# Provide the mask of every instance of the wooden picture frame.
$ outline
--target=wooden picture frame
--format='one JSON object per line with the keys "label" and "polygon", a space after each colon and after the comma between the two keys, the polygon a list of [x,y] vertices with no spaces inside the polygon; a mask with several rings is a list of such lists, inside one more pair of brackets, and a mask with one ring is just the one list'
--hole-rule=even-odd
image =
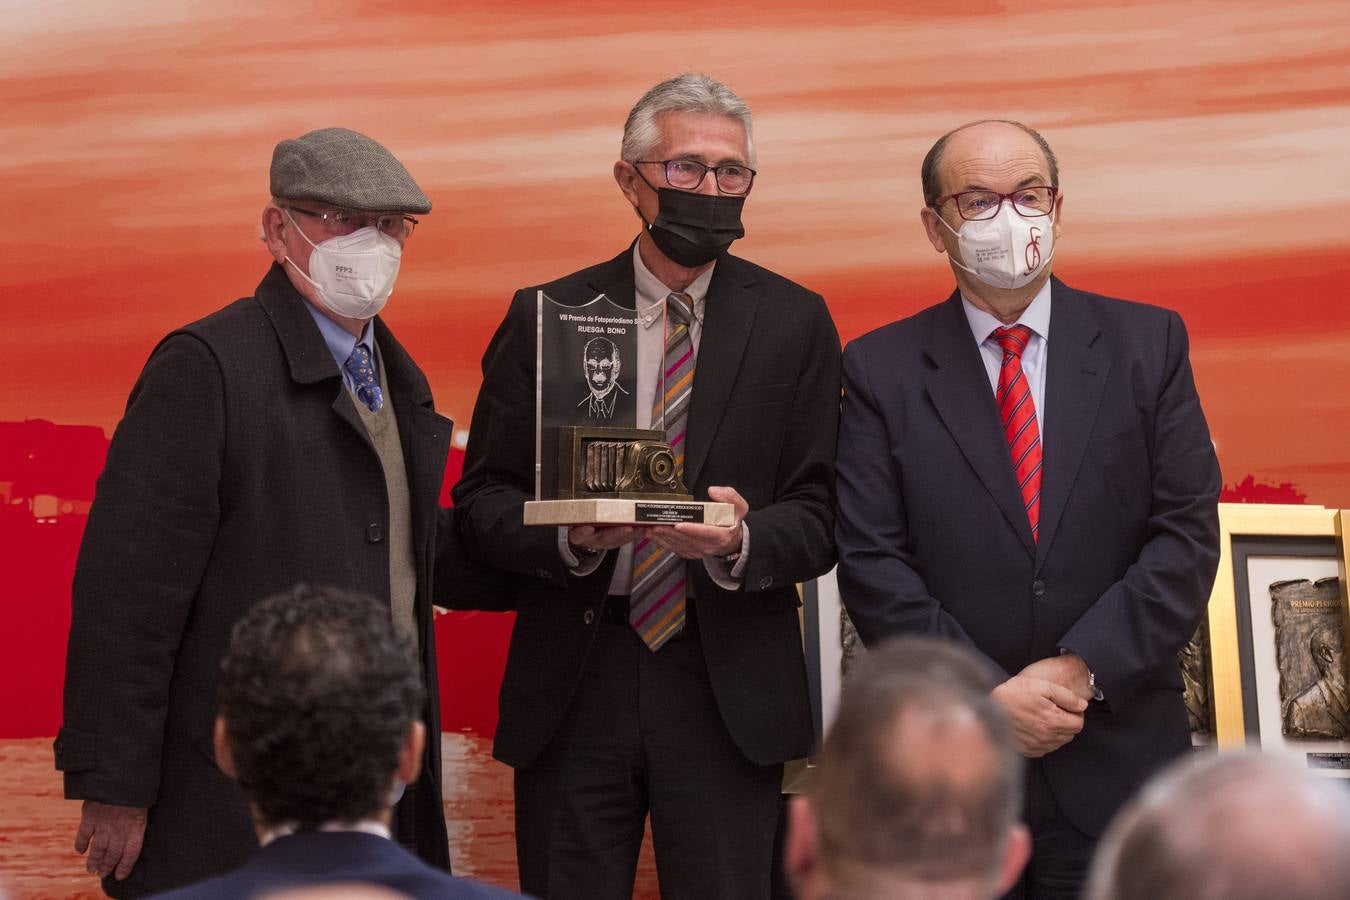
{"label": "wooden picture frame", "polygon": [[[1323,594],[1334,593],[1344,643],[1350,612],[1346,589],[1347,533],[1350,529],[1350,510],[1271,504],[1220,504],[1220,563],[1207,611],[1209,638],[1209,697],[1212,708],[1215,742],[1220,750],[1255,746],[1267,751],[1303,756],[1310,767],[1336,770],[1341,776],[1350,776],[1350,736],[1343,740],[1292,739],[1282,734],[1279,698],[1281,671],[1277,664],[1271,608],[1275,592],[1301,578],[1317,578]],[[1271,580],[1288,574],[1294,581]]]}

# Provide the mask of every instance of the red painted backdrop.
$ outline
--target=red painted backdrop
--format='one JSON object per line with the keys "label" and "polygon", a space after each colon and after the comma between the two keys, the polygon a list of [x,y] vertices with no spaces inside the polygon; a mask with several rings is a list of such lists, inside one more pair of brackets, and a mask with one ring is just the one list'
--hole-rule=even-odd
{"label": "red painted backdrop", "polygon": [[[0,567],[7,627],[0,632],[0,737],[50,736],[57,728],[70,573],[94,481],[129,388],[150,349],[163,333],[252,290],[268,261],[255,236],[272,144],[309,129],[338,123],[373,134],[402,158],[436,203],[410,244],[387,319],[428,373],[440,407],[466,428],[479,381],[478,360],[512,290],[612,256],[633,237],[635,222],[609,177],[625,113],[646,86],[686,67],[710,70],[742,93],[756,110],[760,170],[739,252],[823,292],[845,339],[942,298],[952,278],[920,233],[918,163],[937,134],[973,117],[1012,116],[1040,127],[1060,154],[1066,205],[1055,270],[1073,286],[1176,307],[1190,325],[1197,378],[1233,496],[1350,506],[1350,226],[1350,165],[1350,6],[1342,2],[1136,2],[1057,0],[1032,4],[804,0],[661,12],[627,2],[332,3],[276,9],[253,0],[188,5],[166,0],[53,0],[7,7],[0,51],[0,173],[8,199],[0,258],[0,290],[7,301],[0,336]],[[447,728],[491,733],[509,617],[476,613],[443,617],[437,627]]]}

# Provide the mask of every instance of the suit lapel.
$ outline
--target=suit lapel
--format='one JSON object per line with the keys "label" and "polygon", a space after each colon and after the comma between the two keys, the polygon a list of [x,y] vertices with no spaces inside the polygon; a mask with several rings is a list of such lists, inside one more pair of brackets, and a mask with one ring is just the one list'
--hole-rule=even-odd
{"label": "suit lapel", "polygon": [[311,384],[330,378],[339,378],[341,373],[319,329],[305,305],[305,301],[290,282],[280,265],[274,263],[256,290],[255,296],[270,321],[285,355],[292,379],[298,383]]}
{"label": "suit lapel", "polygon": [[689,416],[685,465],[685,483],[692,490],[706,459],[738,373],[755,319],[759,298],[751,288],[754,279],[733,257],[725,256],[717,263],[708,291],[694,374],[694,387]]}
{"label": "suit lapel", "polygon": [[[727,399],[730,395],[753,324],[759,299],[751,289],[753,278],[735,257],[725,256],[717,263],[709,288],[695,366],[693,395],[689,416],[684,472],[685,483],[692,489],[706,460]],[[630,308],[636,306],[631,244],[621,255],[597,268],[587,282],[591,289],[605,294],[615,303]]]}
{"label": "suit lapel", "polygon": [[[629,309],[636,309],[635,289],[635,279],[632,261],[632,244],[629,248],[608,262],[597,266],[587,280],[588,287],[595,292],[604,294],[614,303]],[[560,302],[574,305],[594,300],[594,294],[582,298],[550,298]]]}
{"label": "suit lapel", "polygon": [[[378,316],[374,330],[390,383],[388,387],[399,424],[415,524],[425,529],[436,508],[427,499],[438,497],[451,438],[452,423],[431,409],[431,395],[426,379]],[[300,384],[316,384],[330,378],[334,380],[333,410],[375,454],[374,444],[356,409],[350,393],[342,384],[340,371],[317,325],[282,269],[274,264],[259,286],[255,295],[271,322],[287,360],[292,379]]]}
{"label": "suit lapel", "polygon": [[290,282],[280,265],[274,263],[254,294],[271,322],[286,357],[292,379],[299,384],[315,384],[333,378],[335,394],[332,405],[334,413],[357,432],[374,452],[374,448],[354,406],[354,402],[342,384],[340,371],[319,329],[305,305],[305,301]]}
{"label": "suit lapel", "polygon": [[938,311],[925,350],[935,367],[926,381],[927,390],[944,424],[970,465],[995,501],[1007,521],[1016,532],[1030,556],[1034,556],[1035,548],[988,375],[961,305],[960,293],[955,293]]}
{"label": "suit lapel", "polygon": [[1111,362],[1095,344],[1101,330],[1086,303],[1060,281],[1052,278],[1051,317],[1045,389],[1046,425],[1043,435],[1043,476],[1040,537],[1037,558],[1038,567],[1043,562],[1052,543],[1083,458],[1097,416]]}

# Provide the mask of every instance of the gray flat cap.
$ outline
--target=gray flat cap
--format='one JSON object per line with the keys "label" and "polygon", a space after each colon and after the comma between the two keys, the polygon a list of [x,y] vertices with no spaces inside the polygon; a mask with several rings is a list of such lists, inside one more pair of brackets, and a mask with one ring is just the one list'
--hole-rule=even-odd
{"label": "gray flat cap", "polygon": [[275,146],[270,169],[270,186],[273,197],[295,200],[308,200],[343,208],[420,214],[430,212],[432,204],[400,162],[381,144],[355,131],[333,127],[309,132],[298,138],[282,140]]}

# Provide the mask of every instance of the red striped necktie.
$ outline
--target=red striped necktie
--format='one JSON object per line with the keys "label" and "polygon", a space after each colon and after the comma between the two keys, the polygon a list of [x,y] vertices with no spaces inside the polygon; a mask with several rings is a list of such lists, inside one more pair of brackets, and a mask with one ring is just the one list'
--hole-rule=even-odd
{"label": "red striped necktie", "polygon": [[[655,651],[685,626],[685,561],[644,538],[635,542],[629,621],[648,646]],[[666,332],[665,351],[653,403],[652,424],[662,422],[678,467],[682,472],[685,453],[685,438],[694,372],[694,351],[690,330],[693,316],[692,301],[689,295],[677,292],[669,295],[666,302]]]}
{"label": "red striped necktie", "polygon": [[1011,458],[1034,541],[1038,539],[1042,468],[1042,447],[1035,407],[1028,380],[1022,368],[1021,359],[1033,332],[1025,325],[996,328],[989,336],[1000,345],[1003,353],[996,396],[1006,440],[1011,452]]}

